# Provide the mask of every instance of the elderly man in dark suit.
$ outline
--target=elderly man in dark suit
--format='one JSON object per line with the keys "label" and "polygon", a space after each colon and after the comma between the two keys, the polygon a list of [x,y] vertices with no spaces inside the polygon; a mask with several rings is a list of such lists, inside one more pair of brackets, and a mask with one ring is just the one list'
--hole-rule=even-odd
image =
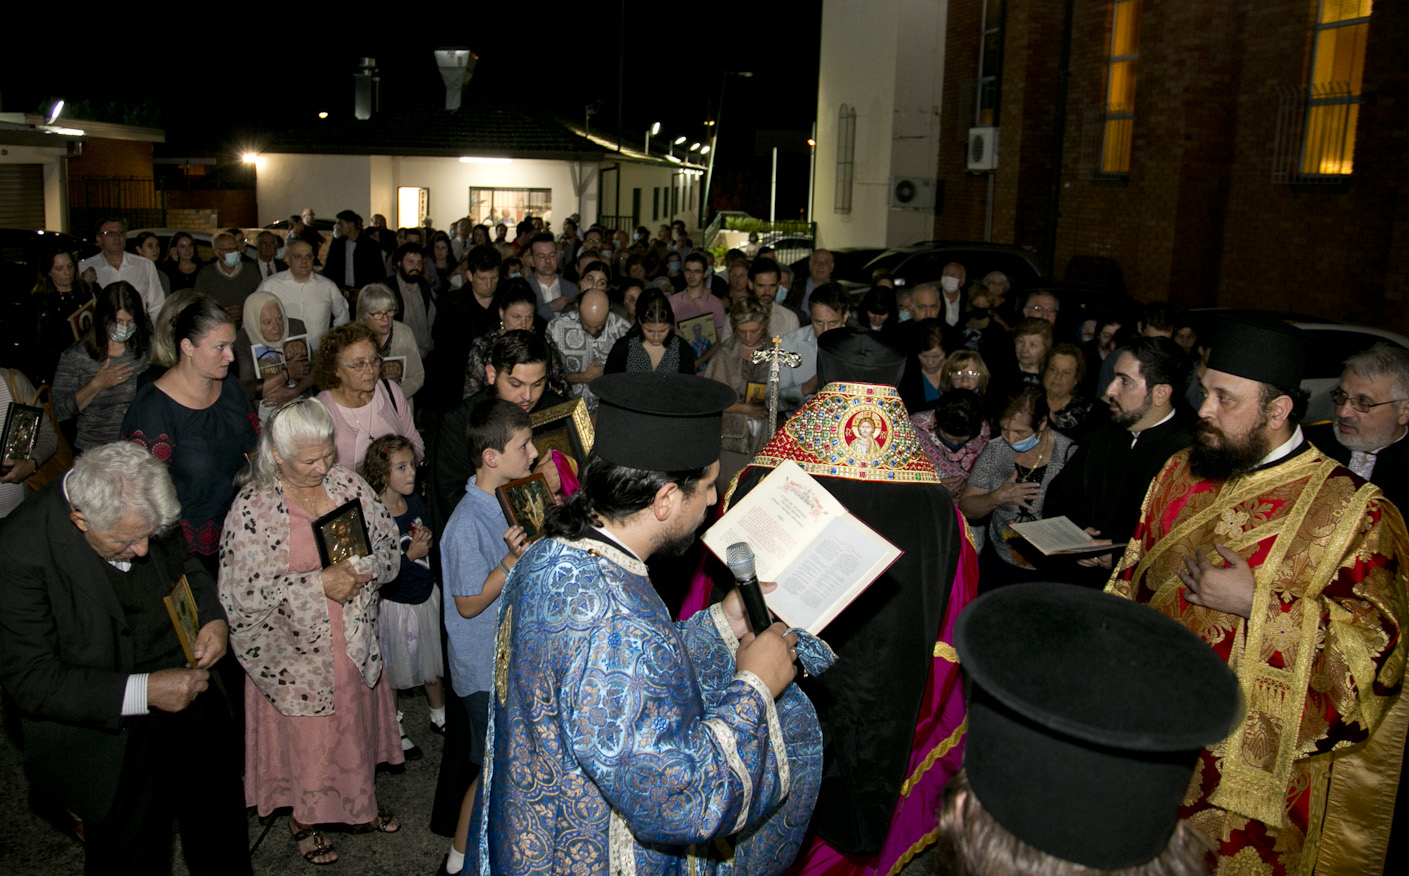
{"label": "elderly man in dark suit", "polygon": [[1306,436],[1316,447],[1381,488],[1387,498],[1404,513],[1409,497],[1409,441],[1404,440],[1409,422],[1409,352],[1393,344],[1381,342],[1347,359],[1338,386],[1330,395],[1336,409],[1333,423],[1306,429]]}
{"label": "elderly man in dark suit", "polygon": [[[247,874],[251,871],[242,791],[227,702],[219,689],[209,690],[210,670],[226,651],[228,627],[212,578],[186,551],[180,532],[170,532],[181,511],[167,467],[135,445],[124,442],[88,450],[62,480],[52,482],[6,519],[0,531],[0,683],[21,708],[26,773],[36,788],[85,820],[86,872],[170,873],[171,818],[178,818],[189,872]],[[197,618],[190,662],[163,600],[183,573],[194,598]]]}

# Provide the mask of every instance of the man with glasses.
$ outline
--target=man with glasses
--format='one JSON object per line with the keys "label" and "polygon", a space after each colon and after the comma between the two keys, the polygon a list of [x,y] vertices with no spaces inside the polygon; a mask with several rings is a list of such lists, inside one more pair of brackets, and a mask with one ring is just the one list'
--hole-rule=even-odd
{"label": "man with glasses", "polygon": [[1205,749],[1180,813],[1207,839],[1219,859],[1218,872],[1382,872],[1409,708],[1399,697],[1405,656],[1406,576],[1409,551],[1401,515],[1379,490],[1305,441],[1298,423],[1306,398],[1300,386],[1310,346],[1308,334],[1279,320],[1226,317],[1214,326],[1194,446],[1171,456],[1145,495],[1141,520],[1106,590],[1153,607],[1197,634],[1238,673],[1247,713],[1225,741]]}
{"label": "man with glasses", "polygon": [[82,260],[78,267],[79,274],[84,275],[91,269],[94,273],[87,280],[104,287],[119,280],[129,282],[141,295],[148,314],[154,317],[165,297],[155,263],[145,258],[125,251],[127,226],[125,220],[119,217],[110,217],[99,222],[94,239],[101,249],[100,253]]}
{"label": "man with glasses", "polygon": [[244,300],[259,287],[261,279],[253,261],[243,258],[243,247],[229,232],[217,232],[211,240],[216,258],[201,269],[196,278],[195,291],[211,296],[238,322],[242,317]]}
{"label": "man with glasses", "polygon": [[1058,300],[1055,295],[1049,292],[1039,290],[1029,294],[1022,310],[1023,316],[1027,318],[1043,319],[1055,326],[1060,308]]}
{"label": "man with glasses", "polygon": [[280,298],[289,319],[300,319],[304,322],[308,336],[309,349],[316,350],[323,333],[333,326],[349,322],[349,311],[347,300],[332,281],[313,271],[313,249],[307,241],[297,240],[288,245],[286,252],[289,269],[263,281],[258,290],[269,292]]}
{"label": "man with glasses", "polygon": [[1409,423],[1409,352],[1388,342],[1379,342],[1369,349],[1355,354],[1347,359],[1337,388],[1331,391],[1331,400],[1335,407],[1335,417],[1332,423],[1310,428],[1306,431],[1308,439],[1327,454],[1377,486],[1402,510],[1409,498],[1409,442],[1404,441]]}

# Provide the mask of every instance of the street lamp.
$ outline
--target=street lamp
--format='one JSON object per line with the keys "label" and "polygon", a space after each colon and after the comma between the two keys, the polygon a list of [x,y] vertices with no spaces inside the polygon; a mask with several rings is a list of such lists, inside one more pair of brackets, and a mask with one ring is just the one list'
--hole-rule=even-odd
{"label": "street lamp", "polygon": [[645,153],[649,158],[650,152],[650,137],[658,134],[660,130],[660,122],[656,122],[646,131],[645,142]]}

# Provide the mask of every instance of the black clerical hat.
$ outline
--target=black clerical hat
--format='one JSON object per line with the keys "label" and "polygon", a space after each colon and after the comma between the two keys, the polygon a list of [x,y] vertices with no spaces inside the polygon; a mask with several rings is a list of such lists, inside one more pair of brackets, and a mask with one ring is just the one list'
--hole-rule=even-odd
{"label": "black clerical hat", "polygon": [[904,372],[905,356],[899,349],[881,338],[877,332],[853,327],[844,327],[825,332],[818,337],[817,369],[819,386],[838,381],[896,386]]}
{"label": "black clerical hat", "polygon": [[1161,853],[1171,837],[1200,749],[1224,739],[1242,715],[1238,681],[1225,663],[1204,641],[1152,608],[1096,591],[1065,584],[1033,583],[1005,587],[977,598],[957,619],[954,641],[971,686],[965,769],[978,802],[1008,831],[1044,853],[1097,869],[1117,869],[1145,863]]}
{"label": "black clerical hat", "polygon": [[1304,331],[1274,317],[1251,314],[1216,316],[1211,323],[1209,368],[1237,376],[1266,383],[1288,392],[1299,389],[1310,348],[1309,339]]}
{"label": "black clerical hat", "polygon": [[737,401],[736,393],[721,383],[688,374],[616,373],[597,378],[590,386],[600,402],[596,421],[593,454],[613,464],[651,471],[670,472],[687,471],[709,465],[720,458],[723,409]]}

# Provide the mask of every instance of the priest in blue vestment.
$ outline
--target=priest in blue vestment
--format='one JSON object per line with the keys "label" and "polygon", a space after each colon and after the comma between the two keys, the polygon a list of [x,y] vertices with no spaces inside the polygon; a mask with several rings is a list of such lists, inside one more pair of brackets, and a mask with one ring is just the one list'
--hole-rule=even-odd
{"label": "priest in blue vestment", "polygon": [[809,821],[821,774],[821,735],[814,708],[793,682],[796,660],[810,673],[822,672],[835,657],[820,640],[777,624],[753,636],[737,594],[683,622],[674,623],[647,575],[646,559],[688,548],[715,497],[723,409],[735,400],[728,388],[689,375],[613,374],[593,383],[600,404],[593,453],[582,473],[580,490],[551,519],[546,534],[515,565],[504,586],[498,620],[486,764],[472,822],[477,828],[466,870],[483,874],[775,874],[792,862]]}

